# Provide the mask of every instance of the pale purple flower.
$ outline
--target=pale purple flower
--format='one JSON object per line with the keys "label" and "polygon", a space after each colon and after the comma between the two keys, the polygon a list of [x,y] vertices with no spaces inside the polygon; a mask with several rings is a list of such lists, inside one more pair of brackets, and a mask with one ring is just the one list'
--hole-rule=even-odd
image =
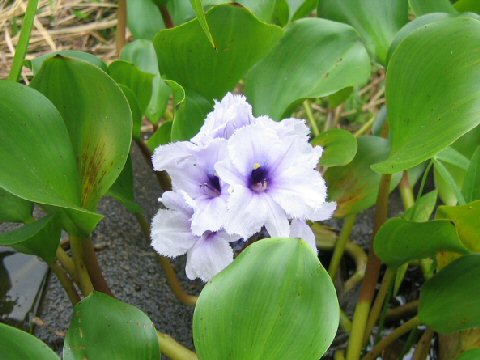
{"label": "pale purple flower", "polygon": [[252,113],[252,109],[250,104],[248,104],[244,96],[227,93],[221,101],[219,102],[215,100],[214,110],[208,114],[206,119],[198,134],[192,138],[192,142],[198,144],[205,144],[216,138],[222,138],[227,139],[238,129],[253,123],[255,119]]}
{"label": "pale purple flower", "polygon": [[229,243],[239,240],[239,236],[227,234],[225,231],[214,232],[208,231],[200,236],[194,235],[191,230],[191,217],[193,213],[192,202],[194,201],[185,193],[180,193],[171,191],[163,194],[161,201],[168,209],[160,209],[152,221],[151,232],[152,246],[159,254],[170,257],[174,257],[187,254],[186,274],[188,278],[192,280],[198,277],[204,281],[208,281],[216,274],[221,271],[233,261],[233,251]]}
{"label": "pale purple flower", "polygon": [[[224,216],[227,210],[228,186],[217,175],[214,166],[226,153],[227,139],[217,138],[202,146],[192,146],[189,142],[178,143],[174,146],[162,146],[157,149],[153,160],[156,170],[167,170],[171,178],[174,191],[183,191],[193,199],[192,232],[197,235],[201,235],[206,231],[217,231],[222,228]],[[177,158],[176,162],[171,160],[167,163],[166,158]]]}
{"label": "pale purple flower", "polygon": [[228,157],[218,163],[215,167],[220,178],[229,185],[230,196],[225,226],[227,232],[240,234],[245,239],[257,232],[264,226],[272,237],[288,237],[290,232],[289,227],[289,218],[318,220],[326,215],[321,209],[326,205],[326,185],[320,173],[315,169],[322,152],[322,147],[313,147],[306,141],[306,135],[299,136],[292,121],[283,129],[292,135],[279,137],[283,126],[264,120],[237,130],[228,141]]}
{"label": "pale purple flower", "polygon": [[293,219],[290,224],[290,229],[289,238],[297,238],[302,239],[309,244],[316,253],[318,252],[316,247],[315,236],[311,228],[305,223],[307,222],[297,219]]}

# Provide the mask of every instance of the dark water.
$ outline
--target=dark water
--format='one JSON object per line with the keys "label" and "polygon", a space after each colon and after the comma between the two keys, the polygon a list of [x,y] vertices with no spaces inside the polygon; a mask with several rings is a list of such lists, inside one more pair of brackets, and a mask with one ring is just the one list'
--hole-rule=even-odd
{"label": "dark water", "polygon": [[31,321],[37,311],[43,289],[45,284],[48,266],[36,257],[22,254],[16,252],[10,248],[0,246],[0,321],[27,330],[31,330]]}

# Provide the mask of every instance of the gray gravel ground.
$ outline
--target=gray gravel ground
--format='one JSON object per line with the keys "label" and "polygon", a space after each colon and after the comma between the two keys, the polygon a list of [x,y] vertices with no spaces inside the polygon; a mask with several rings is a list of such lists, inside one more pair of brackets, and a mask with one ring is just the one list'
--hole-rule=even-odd
{"label": "gray gravel ground", "polygon": [[[155,254],[146,241],[134,217],[112,198],[104,198],[100,205],[99,212],[106,215],[93,235],[94,244],[102,249],[97,255],[105,276],[115,296],[121,300],[138,307],[147,314],[159,330],[168,334],[181,343],[193,349],[191,322],[194,309],[178,302],[168,287],[162,270],[155,258]],[[63,339],[70,322],[72,311],[71,305],[56,277],[50,275],[45,296],[38,316],[44,324],[36,327],[35,334],[57,351],[63,347]],[[140,152],[135,149],[133,158],[136,186],[137,200],[146,211],[146,216],[150,220],[158,208],[158,201],[161,191],[156,179]],[[184,256],[173,263],[189,294],[198,294],[202,283],[187,281],[184,272]]]}

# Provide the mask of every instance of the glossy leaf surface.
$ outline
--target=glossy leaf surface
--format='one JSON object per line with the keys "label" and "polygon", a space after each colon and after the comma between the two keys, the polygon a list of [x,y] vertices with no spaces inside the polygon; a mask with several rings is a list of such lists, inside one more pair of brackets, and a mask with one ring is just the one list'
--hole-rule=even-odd
{"label": "glossy leaf surface", "polygon": [[148,140],[146,144],[150,151],[153,153],[156,148],[160,145],[164,145],[169,143],[171,139],[172,120],[161,125],[155,132]]}
{"label": "glossy leaf surface", "polygon": [[217,47],[213,48],[204,34],[198,21],[194,20],[181,26],[159,32],[154,39],[154,46],[157,53],[160,73],[168,79],[174,80],[188,90],[192,90],[210,101],[215,98],[220,99],[227,91],[231,90],[248,69],[263,56],[278,40],[282,34],[281,28],[261,23],[246,9],[232,5],[222,5],[211,9],[205,14],[211,33],[216,42]]}
{"label": "glossy leaf surface", "polygon": [[302,240],[294,239],[265,239],[251,245],[238,256],[233,263],[206,285],[201,294],[196,306],[193,323],[194,342],[200,359],[217,360],[231,359],[242,360],[298,359],[307,360],[318,360],[331,344],[337,330],[339,319],[339,308],[334,287],[328,275],[310,246]]}
{"label": "glossy leaf surface", "polygon": [[305,18],[292,23],[287,29],[283,37],[270,53],[257,64],[247,75],[245,92],[253,108],[256,115],[268,115],[279,121],[291,104],[305,98],[316,98],[330,95],[346,87],[361,84],[369,79],[370,71],[370,61],[365,48],[354,29],[347,25],[317,18]]}
{"label": "glossy leaf surface", "polygon": [[478,147],[472,157],[468,168],[466,173],[462,191],[466,202],[470,202],[476,200],[480,200],[480,147]]}
{"label": "glossy leaf surface", "polygon": [[132,161],[130,154],[125,164],[124,168],[110,189],[107,193],[118,201],[127,209],[131,212],[141,212],[142,208],[138,204],[135,199],[134,178]]}
{"label": "glossy leaf surface", "polygon": [[0,233],[0,245],[8,246],[12,246],[18,251],[24,253],[38,256],[48,263],[50,263],[55,260],[55,254],[60,242],[60,234],[61,228],[57,218],[53,215],[49,215],[39,220],[8,232],[4,232]]}
{"label": "glossy leaf surface", "polygon": [[94,292],[74,307],[74,315],[65,339],[64,360],[80,360],[92,358],[99,360],[109,359],[126,360],[138,359],[151,360],[159,360],[160,354],[156,331],[152,322],[144,313],[135,307],[98,292]]}
{"label": "glossy leaf surface", "polygon": [[74,50],[63,50],[61,51],[57,51],[45,54],[46,55],[39,56],[32,60],[31,59],[32,70],[34,74],[37,74],[44,62],[48,59],[57,55],[74,58],[88,62],[98,67],[104,71],[107,71],[107,67],[106,63],[96,56],[86,52]]}
{"label": "glossy leaf surface", "polygon": [[59,110],[62,115],[68,130],[76,158],[81,180],[81,203],[83,207],[94,210],[99,200],[109,189],[122,170],[129,152],[132,134],[132,121],[131,112],[127,101],[120,88],[106,73],[87,63],[69,58],[55,57],[46,61],[41,70],[30,84],[46,95]]}
{"label": "glossy leaf surface", "polygon": [[320,165],[329,167],[334,166],[343,166],[351,162],[357,151],[357,139],[349,132],[339,128],[333,128],[319,135],[312,140],[312,145],[320,145],[325,148],[320,161]]}
{"label": "glossy leaf surface", "polygon": [[[329,168],[325,174],[325,179],[328,185],[329,199],[337,202],[336,216],[344,216],[349,214],[358,213],[374,205],[377,197],[379,184],[381,176],[370,169],[370,166],[379,161],[386,158],[389,151],[389,142],[383,138],[371,136],[363,136],[358,139],[357,144],[357,153],[353,161],[343,167],[337,167]],[[391,190],[397,185],[400,179],[400,175],[394,175]]]}
{"label": "glossy leaf surface", "polygon": [[44,360],[60,360],[60,358],[45,344],[34,336],[28,333],[2,323],[0,323],[0,358],[3,360],[23,360],[27,359]]}
{"label": "glossy leaf surface", "polygon": [[24,222],[31,219],[33,210],[33,204],[16,196],[5,190],[0,187],[0,223],[4,221],[7,222]]}
{"label": "glossy leaf surface", "polygon": [[477,301],[480,297],[480,281],[478,281],[480,274],[480,255],[468,255],[462,257],[448,265],[432,278],[426,282],[421,291],[419,310],[418,315],[421,321],[433,330],[442,333],[449,333],[476,327],[480,327],[480,308]]}
{"label": "glossy leaf surface", "polygon": [[380,229],[375,238],[374,245],[375,253],[382,261],[390,266],[397,267],[407,262],[435,256],[440,251],[451,251],[464,254],[469,252],[459,239],[454,226],[448,221],[442,220],[422,222],[415,222],[404,220],[400,218],[393,218],[386,222]]}
{"label": "glossy leaf surface", "polygon": [[360,34],[364,40],[369,51],[372,54],[382,63],[386,63],[387,53],[390,45],[395,35],[408,20],[408,4],[406,0],[364,0],[360,1],[356,0],[319,0],[317,11],[318,16],[332,20],[347,23],[354,27]]}
{"label": "glossy leaf surface", "polygon": [[479,200],[460,206],[440,206],[438,210],[437,217],[440,218],[448,219],[454,222],[461,240],[469,249],[476,252],[480,252],[480,233],[478,230],[478,221],[480,218],[480,200]]}
{"label": "glossy leaf surface", "polygon": [[409,0],[409,3],[412,9],[416,16],[418,16],[429,13],[450,13],[455,14],[457,12],[449,0]]}
{"label": "glossy leaf surface", "polygon": [[[430,23],[414,31],[398,45],[389,62],[386,92],[389,115],[392,149],[388,159],[373,166],[375,170],[382,173],[391,173],[410,168],[430,158],[448,146],[465,133],[474,128],[480,123],[480,90],[478,86],[480,78],[480,22],[469,16],[458,16],[444,19]],[[442,47],[436,45],[437,39],[442,39]]]}
{"label": "glossy leaf surface", "polygon": [[158,31],[165,28],[165,26],[159,9],[153,0],[127,0],[127,15],[128,27],[132,33],[135,39],[152,39]]}
{"label": "glossy leaf surface", "polygon": [[65,209],[65,214],[84,232],[88,233],[93,230],[100,219],[100,215],[81,209],[80,182],[74,154],[67,129],[60,114],[53,104],[44,96],[34,89],[12,82],[0,81],[0,121],[2,130],[0,134],[0,186],[23,199],[42,204],[51,205]]}

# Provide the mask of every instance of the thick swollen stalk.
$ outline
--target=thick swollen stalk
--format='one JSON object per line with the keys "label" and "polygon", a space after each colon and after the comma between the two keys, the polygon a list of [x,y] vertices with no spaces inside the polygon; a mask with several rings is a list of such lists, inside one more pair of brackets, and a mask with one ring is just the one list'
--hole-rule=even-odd
{"label": "thick swollen stalk", "polygon": [[56,255],[57,259],[70,276],[76,281],[78,280],[76,277],[75,269],[75,265],[73,261],[63,249],[60,245],[56,251]]}
{"label": "thick swollen stalk", "polygon": [[76,291],[73,283],[62,268],[54,262],[53,262],[49,264],[49,265],[53,272],[54,272],[60,283],[66,292],[72,304],[73,305],[74,305],[80,301],[80,298]]}
{"label": "thick swollen stalk", "polygon": [[89,294],[93,292],[94,288],[92,283],[88,272],[84,262],[84,257],[83,248],[81,242],[81,238],[74,235],[70,235],[70,240],[75,268],[76,277],[78,280],[78,284],[84,296],[88,296]]}
{"label": "thick swollen stalk", "polygon": [[370,249],[365,276],[361,288],[358,302],[354,313],[352,330],[347,351],[347,360],[358,360],[361,355],[364,335],[371,304],[374,294],[379,275],[381,264],[379,258],[375,255],[373,245],[373,240],[376,234],[379,229],[387,219],[388,215],[388,202],[391,178],[391,174],[386,174],[381,177],[375,212],[373,237],[370,245]]}
{"label": "thick swollen stalk", "polygon": [[8,80],[15,81],[15,83],[19,79],[27,51],[31,33],[38,4],[38,0],[29,0],[27,6],[24,18],[23,19],[19,40],[16,48],[12,65],[9,75]]}
{"label": "thick swollen stalk", "polygon": [[83,249],[84,261],[91,280],[95,290],[102,292],[113,297],[113,295],[104,277],[100,266],[90,237],[86,237],[81,239],[81,245]]}
{"label": "thick swollen stalk", "polygon": [[310,102],[308,99],[304,101],[303,105],[306,115],[311,127],[312,133],[314,137],[318,136],[320,133],[320,131],[317,125],[314,117],[312,111]]}

